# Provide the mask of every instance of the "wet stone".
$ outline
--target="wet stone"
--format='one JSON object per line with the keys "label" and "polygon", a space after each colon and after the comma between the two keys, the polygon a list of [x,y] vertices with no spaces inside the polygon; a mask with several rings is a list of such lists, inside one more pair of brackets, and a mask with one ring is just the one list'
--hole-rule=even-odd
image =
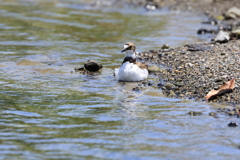
{"label": "wet stone", "polygon": [[160,88],[161,88],[165,85],[162,83],[160,83],[156,85]]}
{"label": "wet stone", "polygon": [[235,114],[235,112],[233,111],[229,111],[228,115],[230,116],[234,116]]}
{"label": "wet stone", "polygon": [[184,86],[184,83],[175,83],[174,85],[178,87],[180,87]]}
{"label": "wet stone", "polygon": [[76,72],[80,71],[84,71],[85,70],[84,67],[80,67],[78,68],[74,68]]}
{"label": "wet stone", "polygon": [[101,68],[102,70],[102,65],[101,64],[96,62],[93,60],[88,60],[86,64],[84,64],[84,68],[89,71],[92,72],[96,72],[100,70]]}
{"label": "wet stone", "polygon": [[239,125],[235,122],[230,122],[228,125],[228,127],[237,127]]}
{"label": "wet stone", "polygon": [[160,48],[164,50],[165,50],[170,48],[171,47],[167,44],[165,44]]}
{"label": "wet stone", "polygon": [[149,81],[148,86],[152,86],[154,84],[150,82]]}
{"label": "wet stone", "polygon": [[216,113],[215,112],[211,112],[210,111],[209,116],[216,116]]}
{"label": "wet stone", "polygon": [[189,111],[188,114],[192,116],[197,116],[202,114],[202,112],[198,111]]}
{"label": "wet stone", "polygon": [[135,87],[131,90],[134,91],[139,92],[140,90],[140,88],[139,87]]}
{"label": "wet stone", "polygon": [[101,72],[102,66],[101,64],[96,62],[93,60],[88,60],[87,63],[85,63],[83,67],[78,67],[74,68],[75,72],[79,72],[80,74],[87,75],[99,75]]}

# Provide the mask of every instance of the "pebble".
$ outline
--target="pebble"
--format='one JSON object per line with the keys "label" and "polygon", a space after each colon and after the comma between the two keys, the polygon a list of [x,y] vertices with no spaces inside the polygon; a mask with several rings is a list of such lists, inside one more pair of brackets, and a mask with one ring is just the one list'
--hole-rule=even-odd
{"label": "pebble", "polygon": [[175,97],[176,95],[171,89],[169,92],[169,95],[167,96],[171,97]]}
{"label": "pebble", "polygon": [[133,91],[137,91],[136,92],[140,91],[140,88],[139,87],[135,87],[131,90]]}
{"label": "pebble", "polygon": [[209,116],[216,116],[216,113],[215,112],[211,112],[210,111]]}
{"label": "pebble", "polygon": [[228,125],[228,127],[237,127],[238,125],[238,124],[234,122],[230,122]]}
{"label": "pebble", "polygon": [[161,68],[156,65],[150,65],[152,66],[148,66],[148,71],[151,72],[157,72],[161,71]]}
{"label": "pebble", "polygon": [[169,90],[173,89],[174,87],[174,85],[170,83],[166,83],[165,86],[166,89]]}
{"label": "pebble", "polygon": [[224,43],[229,41],[230,37],[228,33],[223,31],[219,31],[219,32],[215,38],[214,41],[217,42]]}
{"label": "pebble", "polygon": [[198,111],[189,111],[188,114],[192,116],[197,116],[202,114],[202,112]]}
{"label": "pebble", "polygon": [[171,47],[167,44],[165,44],[160,48],[164,50],[166,49],[169,49]]}
{"label": "pebble", "polygon": [[235,112],[233,111],[231,111],[227,110],[229,111],[228,115],[230,116],[234,116],[235,114]]}

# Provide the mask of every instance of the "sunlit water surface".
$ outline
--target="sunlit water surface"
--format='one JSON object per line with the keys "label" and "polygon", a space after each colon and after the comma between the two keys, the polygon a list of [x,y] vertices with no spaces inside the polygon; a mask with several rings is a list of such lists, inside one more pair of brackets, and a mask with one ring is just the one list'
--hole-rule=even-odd
{"label": "sunlit water surface", "polygon": [[[191,101],[164,97],[157,85],[159,81],[158,77],[150,74],[149,79],[154,84],[139,92],[135,92],[131,90],[139,83],[118,83],[113,76],[113,70],[120,65],[124,55],[120,53],[124,43],[130,41],[135,42],[138,51],[146,51],[152,49],[159,49],[164,43],[174,47],[193,42],[210,41],[208,36],[197,36],[196,31],[202,26],[200,22],[204,17],[187,13],[161,11],[149,12],[144,9],[123,5],[112,7],[97,7],[71,0],[54,1],[26,0],[0,0],[0,82],[1,86],[0,99],[1,108],[0,123],[0,159],[134,159],[238,159],[240,154],[238,148],[239,142],[239,128],[230,128],[226,125],[231,121],[236,119],[223,115],[214,118],[207,114],[219,106]],[[88,59],[93,59],[103,64],[104,68],[100,76],[86,76],[73,72],[75,67],[82,66]],[[203,112],[201,116],[191,116],[186,113],[193,110]]]}

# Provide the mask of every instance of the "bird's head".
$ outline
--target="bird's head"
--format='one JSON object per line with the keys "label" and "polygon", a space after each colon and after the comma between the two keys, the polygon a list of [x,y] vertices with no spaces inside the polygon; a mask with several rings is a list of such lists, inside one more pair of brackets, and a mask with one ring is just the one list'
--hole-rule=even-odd
{"label": "bird's head", "polygon": [[135,44],[131,42],[129,42],[125,44],[124,47],[124,49],[120,52],[125,52],[126,53],[126,57],[129,57],[136,58],[135,52],[136,48]]}

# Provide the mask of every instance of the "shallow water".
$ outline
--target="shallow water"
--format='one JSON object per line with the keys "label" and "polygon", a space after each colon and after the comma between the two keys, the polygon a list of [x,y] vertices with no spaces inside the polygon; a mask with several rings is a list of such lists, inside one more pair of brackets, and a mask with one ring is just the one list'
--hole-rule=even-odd
{"label": "shallow water", "polygon": [[[237,119],[223,115],[219,115],[215,118],[207,114],[220,106],[186,100],[163,97],[161,90],[157,86],[159,79],[153,75],[148,76],[153,85],[140,92],[135,92],[131,90],[139,83],[118,83],[113,76],[113,69],[121,64],[124,55],[120,53],[124,43],[130,41],[135,42],[138,51],[146,51],[152,49],[159,49],[164,43],[174,47],[193,42],[209,41],[209,36],[197,36],[196,31],[203,25],[199,24],[204,17],[188,13],[170,12],[164,11],[148,12],[142,8],[137,8],[123,4],[112,7],[97,7],[73,0],[57,0],[52,2],[36,0],[0,0],[0,74],[1,94],[0,102],[1,106],[0,125],[0,159],[132,159],[237,159],[239,155],[239,128],[229,128],[226,124]],[[88,76],[70,72],[84,63],[89,59],[94,59],[102,63],[104,67],[101,76]],[[201,116],[189,116],[188,111],[202,111]]]}

